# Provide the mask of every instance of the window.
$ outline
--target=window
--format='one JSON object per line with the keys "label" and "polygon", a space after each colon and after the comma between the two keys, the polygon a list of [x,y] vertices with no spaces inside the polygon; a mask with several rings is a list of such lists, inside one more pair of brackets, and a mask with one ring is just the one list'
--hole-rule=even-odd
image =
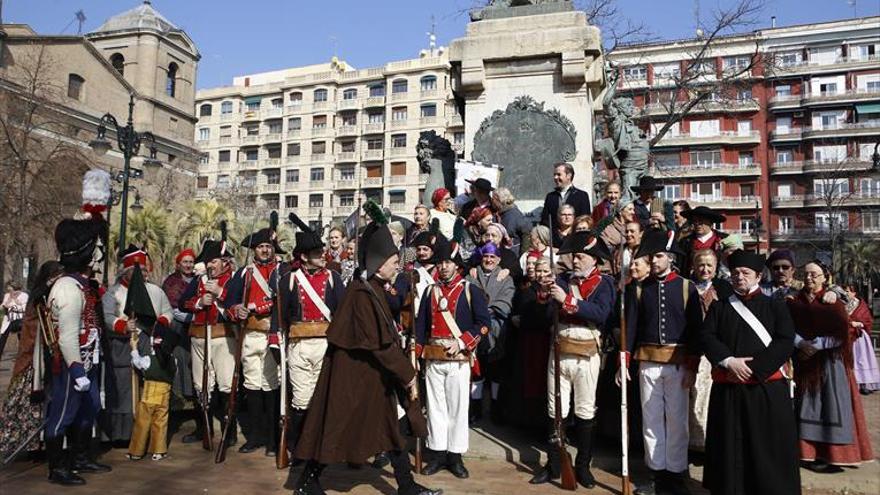
{"label": "window", "polygon": [[83,86],[85,81],[82,77],[77,74],[70,73],[68,77],[68,81],[67,96],[71,98],[79,100],[81,97]]}
{"label": "window", "polygon": [[777,185],[777,196],[781,198],[790,198],[793,194],[793,185],[790,183],[781,183]]}
{"label": "window", "polygon": [[356,144],[354,140],[349,140],[351,141],[344,141],[340,143],[340,151],[344,153],[353,152],[355,152],[356,148]]}
{"label": "window", "polygon": [[837,83],[824,83],[819,85],[820,94],[825,95],[836,95],[838,92],[838,88]]}
{"label": "window", "polygon": [[863,197],[880,197],[880,179],[876,178],[861,178],[859,181],[859,195]]}
{"label": "window", "polygon": [[357,126],[357,112],[347,112],[341,114],[341,126]]}
{"label": "window", "polygon": [[786,52],[779,52],[775,54],[776,62],[781,66],[792,66],[801,63],[803,59],[801,51],[788,51]]}
{"label": "window", "polygon": [[719,199],[722,197],[721,190],[721,182],[713,182],[711,183],[696,183],[692,185],[692,192],[691,199],[698,201],[711,201]]}
{"label": "window", "polygon": [[655,64],[653,66],[655,83],[659,79],[674,79],[680,77],[680,64],[676,61],[671,63]]}
{"label": "window", "polygon": [[384,137],[375,137],[373,138],[369,138],[366,140],[367,144],[367,150],[380,150],[384,148]]}
{"label": "window", "polygon": [[813,190],[814,188],[814,195],[830,199],[837,198],[850,194],[850,186],[847,178],[827,178],[825,179],[814,179]]}
{"label": "window", "polygon": [[231,151],[229,150],[222,150],[218,152],[218,161],[222,163],[229,162],[231,161]]}
{"label": "window", "polygon": [[245,103],[246,107],[246,110],[250,112],[255,112],[259,110],[261,105],[261,101],[258,96],[256,99],[248,100],[247,99]]}
{"label": "window", "polygon": [[282,121],[278,120],[277,121],[273,121],[268,124],[268,134],[278,134],[282,133],[283,125]]}
{"label": "window", "polygon": [[849,49],[850,54],[850,58],[858,60],[868,60],[874,57],[877,52],[877,45],[870,44],[868,45],[863,45],[851,46]]}
{"label": "window", "polygon": [[813,47],[808,49],[808,55],[810,63],[820,64],[821,65],[834,63],[841,58],[842,52],[841,46],[837,45],[838,46]]}
{"label": "window", "polygon": [[241,187],[250,188],[256,186],[256,173],[243,173],[239,175],[239,184]]}
{"label": "window", "polygon": [[392,94],[397,94],[406,93],[408,90],[408,83],[406,79],[397,79],[392,82]]}
{"label": "window", "polygon": [[755,184],[740,184],[740,198],[755,198]]}
{"label": "window", "polygon": [[848,227],[848,222],[847,213],[843,212],[839,212],[832,214],[825,212],[816,212],[814,218],[816,231],[826,233],[834,231],[835,232],[839,232]]}
{"label": "window", "polygon": [[369,189],[365,191],[365,195],[367,199],[380,204],[382,203],[382,193],[381,189]]}
{"label": "window", "polygon": [[302,119],[299,117],[295,117],[293,118],[289,118],[288,121],[288,130],[291,131],[296,131],[301,130],[302,123]]}
{"label": "window", "polygon": [[437,89],[437,80],[436,76],[425,76],[420,79],[420,85],[421,91],[429,91]]}
{"label": "window", "polygon": [[368,124],[379,124],[384,123],[385,119],[384,112],[372,112],[368,114]]}
{"label": "window", "polygon": [[288,143],[287,146],[287,156],[299,156],[301,153],[301,144],[299,143]]}
{"label": "window", "polygon": [[776,89],[775,90],[776,96],[782,96],[782,97],[791,95],[791,86],[789,85],[779,85],[774,88]]}
{"label": "window", "polygon": [[737,91],[736,98],[738,102],[747,102],[753,100],[753,94],[751,89],[742,89]]}
{"label": "window", "polygon": [[406,162],[391,162],[390,165],[390,176],[406,176]]}
{"label": "window", "polygon": [[309,208],[323,208],[323,194],[309,194]]}
{"label": "window", "polygon": [[166,94],[171,97],[175,97],[176,91],[176,82],[178,69],[178,65],[173,62],[168,66],[166,80]]}
{"label": "window", "polygon": [[465,136],[464,132],[462,132],[458,131],[453,134],[453,144],[463,144]]}
{"label": "window", "polygon": [[327,115],[315,115],[312,120],[312,129],[325,129],[327,126]]}
{"label": "window", "polygon": [[791,233],[794,228],[794,221],[793,217],[787,216],[783,216],[778,218],[778,233]]}
{"label": "window", "polygon": [[258,160],[259,156],[259,150],[255,148],[251,149],[248,149],[244,151],[245,160],[250,161],[254,161]]}
{"label": "window", "polygon": [[199,131],[199,141],[208,141],[210,138],[210,129],[208,128],[200,128]]}
{"label": "window", "polygon": [[266,173],[265,171],[266,183],[272,185],[276,185],[280,184],[280,171],[276,169],[268,171]]}
{"label": "window", "polygon": [[690,160],[692,165],[707,166],[721,163],[722,159],[721,150],[700,150],[690,152]]}
{"label": "window", "polygon": [[647,70],[646,66],[642,65],[626,67],[622,68],[624,79],[633,80],[643,80],[647,78]]}
{"label": "window", "polygon": [[738,73],[745,70],[749,65],[751,61],[751,57],[748,55],[737,55],[739,56],[724,57],[722,60],[722,66],[724,71],[729,72]]}
{"label": "window", "polygon": [[318,102],[326,102],[328,98],[328,93],[327,89],[322,88],[314,90],[313,95],[313,101],[317,103]]}
{"label": "window", "polygon": [[267,146],[266,151],[267,149],[267,157],[271,159],[281,159],[281,145],[274,145],[272,146]]}
{"label": "window", "polygon": [[394,107],[392,110],[392,122],[399,122],[407,120],[407,107]]}
{"label": "window", "polygon": [[[348,181],[355,180],[355,167],[345,167],[340,169],[340,180]],[[343,206],[348,206],[346,205],[340,205]]]}
{"label": "window", "polygon": [[246,136],[255,136],[259,135],[259,129],[258,125],[250,125],[243,128],[245,137]]}
{"label": "window", "polygon": [[225,189],[230,187],[230,177],[227,175],[219,175],[217,178],[216,187],[221,189]]}
{"label": "window", "polygon": [[[669,152],[667,153],[656,153],[654,156],[654,165],[658,168],[668,168],[680,166],[680,154],[676,152]],[[691,163],[694,163],[694,152],[692,152]]]}
{"label": "window", "polygon": [[664,189],[660,192],[660,195],[663,200],[670,201],[674,201],[678,200],[682,198],[682,184],[668,184],[664,185]]}
{"label": "window", "polygon": [[271,105],[273,109],[278,109],[283,108],[283,99],[281,98],[275,98],[271,100]]}
{"label": "window", "polygon": [[324,168],[311,168],[310,171],[310,181],[313,182],[319,181],[323,181],[325,176],[324,172]]}
{"label": "window", "polygon": [[750,166],[754,164],[754,153],[751,151],[740,151],[738,157],[738,164],[742,167],[746,167]]}
{"label": "window", "polygon": [[391,136],[391,148],[402,148],[406,147],[406,134],[395,134]]}
{"label": "window", "polygon": [[114,53],[110,58],[110,62],[113,67],[120,75],[124,76],[124,70],[125,60],[123,55],[119,53]]}
{"label": "window", "polygon": [[290,105],[298,106],[302,104],[303,100],[303,94],[300,92],[293,92],[289,94]]}
{"label": "window", "polygon": [[385,96],[385,84],[375,84],[369,88],[369,97],[381,97]]}
{"label": "window", "polygon": [[814,160],[823,163],[836,163],[844,161],[846,159],[847,155],[846,145],[814,145],[813,152]]}
{"label": "window", "polygon": [[208,186],[208,177],[206,176],[199,176],[197,179],[197,187],[200,189],[206,189]]}
{"label": "window", "polygon": [[199,111],[199,116],[202,117],[211,116],[212,114],[212,105],[208,104],[204,104],[200,106]]}
{"label": "window", "polygon": [[207,153],[201,153],[199,157],[199,164],[201,165],[205,165],[209,164],[210,160],[210,153],[205,152]]}
{"label": "window", "polygon": [[351,207],[355,206],[354,193],[342,193],[338,195],[338,206],[343,207]]}
{"label": "window", "polygon": [[792,122],[791,117],[777,117],[775,121],[775,132],[778,134],[787,134],[791,132]]}
{"label": "window", "polygon": [[327,149],[326,142],[322,141],[312,142],[312,155],[318,155],[325,154]]}
{"label": "window", "polygon": [[404,205],[406,202],[406,198],[405,191],[390,191],[389,194],[389,203],[392,205]]}
{"label": "window", "polygon": [[289,195],[285,196],[285,206],[290,209],[293,208],[298,208],[298,196],[296,195]]}
{"label": "window", "polygon": [[720,121],[716,118],[711,120],[695,120],[690,122],[690,135],[694,137],[703,137],[718,136],[720,133]]}
{"label": "window", "polygon": [[820,128],[828,130],[833,129],[837,129],[842,121],[844,116],[844,112],[838,112],[818,112],[818,116],[814,116],[814,123],[818,123]]}
{"label": "window", "polygon": [[778,164],[789,163],[793,161],[793,151],[789,149],[785,149],[781,150],[776,150],[776,158],[775,162]]}
{"label": "window", "polygon": [[861,221],[862,231],[866,233],[875,233],[880,232],[880,211],[863,211],[861,214]]}
{"label": "window", "polygon": [[382,177],[382,164],[378,165],[374,165],[366,166],[366,178],[378,178]]}
{"label": "window", "polygon": [[708,76],[716,76],[716,63],[714,59],[711,60],[705,60],[693,61],[689,62],[688,71],[692,74]]}
{"label": "window", "polygon": [[233,111],[233,103],[230,101],[225,101],[221,103],[221,114],[228,115],[226,114],[231,114]]}
{"label": "window", "polygon": [[343,92],[343,100],[353,100],[357,99],[357,95],[358,93],[357,89],[353,88],[348,88],[350,89],[345,89]]}
{"label": "window", "polygon": [[262,200],[265,208],[272,209],[277,209],[278,207],[279,199],[277,195],[270,195],[268,196],[263,196]]}
{"label": "window", "polygon": [[737,123],[737,131],[738,135],[743,136],[747,136],[751,134],[752,128],[752,124],[751,120],[739,120]]}
{"label": "window", "polygon": [[740,217],[739,226],[740,232],[752,232],[754,225],[755,217]]}
{"label": "window", "polygon": [[424,118],[432,117],[436,117],[437,113],[437,108],[436,104],[426,104],[421,106],[421,117]]}
{"label": "window", "polygon": [[286,170],[285,175],[285,183],[298,183],[300,178],[299,174],[299,170],[292,169],[290,170]]}

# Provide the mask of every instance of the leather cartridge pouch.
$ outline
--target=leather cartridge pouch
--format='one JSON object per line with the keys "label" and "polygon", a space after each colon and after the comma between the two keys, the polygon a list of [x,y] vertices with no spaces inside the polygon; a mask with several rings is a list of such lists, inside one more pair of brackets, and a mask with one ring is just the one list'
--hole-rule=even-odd
{"label": "leather cartridge pouch", "polygon": [[[207,326],[205,325],[191,324],[189,328],[189,333],[190,337],[198,338],[202,339],[206,338],[207,332]],[[211,325],[211,339],[226,337],[227,333],[226,325],[222,323]]]}
{"label": "leather cartridge pouch", "polygon": [[587,340],[580,340],[562,336],[559,336],[560,353],[585,357],[592,357],[599,353],[599,344],[595,339]]}
{"label": "leather cartridge pouch", "polygon": [[249,316],[245,322],[244,327],[247,332],[257,332],[266,333],[270,330],[271,322],[271,316],[258,317],[254,316]]}
{"label": "leather cartridge pouch", "polygon": [[646,361],[664,364],[684,364],[687,358],[687,354],[685,346],[679,345],[641,344],[640,344],[635,353],[633,358],[640,361]]}
{"label": "leather cartridge pouch", "polygon": [[329,323],[325,321],[318,321],[316,322],[296,322],[290,325],[288,334],[289,338],[299,339],[304,338],[325,338]]}
{"label": "leather cartridge pouch", "polygon": [[466,353],[460,352],[451,356],[446,352],[444,341],[435,341],[433,340],[423,347],[422,357],[426,360],[441,361],[461,361],[465,362],[469,361],[469,357]]}

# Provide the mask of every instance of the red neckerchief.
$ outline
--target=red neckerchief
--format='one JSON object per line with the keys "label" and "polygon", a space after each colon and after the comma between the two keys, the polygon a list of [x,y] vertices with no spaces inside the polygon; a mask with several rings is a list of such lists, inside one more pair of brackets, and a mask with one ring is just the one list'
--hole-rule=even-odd
{"label": "red neckerchief", "polygon": [[721,239],[720,238],[715,230],[712,230],[710,237],[704,242],[699,240],[699,236],[695,233],[691,243],[692,247],[694,251],[706,249],[717,250],[719,244]]}
{"label": "red neckerchief", "polygon": [[586,278],[580,279],[576,284],[581,296],[581,300],[586,300],[598,286],[601,281],[601,275],[598,269],[594,268]]}

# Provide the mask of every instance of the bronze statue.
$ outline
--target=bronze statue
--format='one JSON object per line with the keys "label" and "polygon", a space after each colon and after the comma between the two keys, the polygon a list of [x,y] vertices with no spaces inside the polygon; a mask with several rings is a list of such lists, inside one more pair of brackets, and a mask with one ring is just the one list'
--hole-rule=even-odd
{"label": "bronze statue", "polygon": [[455,191],[455,165],[456,155],[449,141],[432,130],[421,132],[417,145],[417,156],[421,174],[428,174],[423,196],[422,203],[426,205],[431,205],[431,195],[436,188],[444,187],[451,191]]}

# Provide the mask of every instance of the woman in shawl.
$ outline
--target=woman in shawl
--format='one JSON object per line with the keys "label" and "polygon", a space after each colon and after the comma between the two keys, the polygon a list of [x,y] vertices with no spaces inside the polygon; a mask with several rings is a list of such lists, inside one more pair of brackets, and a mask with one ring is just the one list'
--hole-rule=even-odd
{"label": "woman in shawl", "polygon": [[809,463],[810,468],[819,472],[840,471],[839,465],[854,465],[873,459],[870,442],[860,397],[853,372],[852,344],[854,335],[844,304],[838,300],[831,304],[822,303],[822,298],[829,283],[829,270],[822,262],[815,260],[804,266],[804,288],[795,296],[788,297],[788,304],[797,332],[795,343],[798,350],[795,371],[801,459]]}
{"label": "woman in shawl", "polygon": [[847,311],[850,316],[852,330],[856,335],[853,345],[854,369],[855,378],[859,386],[859,390],[862,395],[868,395],[880,389],[880,371],[870,334],[872,327],[873,319],[870,309],[864,300],[859,298],[857,289],[853,284],[845,285],[845,290],[848,296],[848,301],[846,305]]}

